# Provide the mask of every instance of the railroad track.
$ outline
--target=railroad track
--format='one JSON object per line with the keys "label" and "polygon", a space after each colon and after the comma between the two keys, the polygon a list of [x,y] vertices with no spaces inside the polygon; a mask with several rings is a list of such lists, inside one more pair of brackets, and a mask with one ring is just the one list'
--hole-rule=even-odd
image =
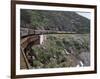
{"label": "railroad track", "polygon": [[25,68],[30,69],[31,67],[28,61],[27,56],[26,56],[23,48],[21,46],[20,50],[21,48],[21,55],[22,53],[21,57],[23,57],[23,61],[21,63],[21,68],[23,69],[27,69]]}
{"label": "railroad track", "polygon": [[21,66],[20,65],[21,69],[28,69],[32,68],[32,67],[29,62],[28,57],[26,53],[28,53],[24,50],[27,49],[28,46],[31,45],[30,48],[32,45],[36,45],[40,43],[40,39],[39,35],[35,35],[31,36],[28,36],[22,39],[21,40],[21,45],[20,50],[21,54],[20,52],[21,58],[20,56],[21,60],[20,59],[21,64],[20,62]]}

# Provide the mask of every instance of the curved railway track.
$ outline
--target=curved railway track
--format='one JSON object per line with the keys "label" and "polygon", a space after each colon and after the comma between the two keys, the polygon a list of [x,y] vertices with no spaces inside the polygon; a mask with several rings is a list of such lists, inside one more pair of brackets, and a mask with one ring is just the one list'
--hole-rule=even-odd
{"label": "curved railway track", "polygon": [[21,64],[20,62],[20,68],[23,69],[28,69],[32,68],[29,62],[28,57],[26,53],[28,53],[24,50],[27,49],[28,46],[31,45],[30,48],[32,45],[36,45],[40,43],[40,36],[38,35],[34,35],[32,36],[28,36],[24,38],[21,39],[21,43],[20,52],[20,60]]}

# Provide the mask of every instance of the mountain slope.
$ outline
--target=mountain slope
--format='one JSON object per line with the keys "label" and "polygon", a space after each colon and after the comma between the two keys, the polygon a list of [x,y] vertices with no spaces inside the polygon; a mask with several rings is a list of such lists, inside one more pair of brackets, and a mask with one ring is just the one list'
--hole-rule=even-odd
{"label": "mountain slope", "polygon": [[48,30],[63,31],[69,32],[82,33],[89,33],[90,31],[90,20],[77,14],[76,12],[64,11],[48,11],[44,10],[46,11],[42,10],[33,10],[21,9],[21,27],[31,28],[35,30]]}

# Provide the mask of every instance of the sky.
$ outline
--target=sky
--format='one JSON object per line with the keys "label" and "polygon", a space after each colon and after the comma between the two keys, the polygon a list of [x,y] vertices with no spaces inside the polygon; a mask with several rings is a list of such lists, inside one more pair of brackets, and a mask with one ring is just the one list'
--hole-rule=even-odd
{"label": "sky", "polygon": [[89,19],[91,18],[91,13],[87,12],[77,12],[78,14]]}

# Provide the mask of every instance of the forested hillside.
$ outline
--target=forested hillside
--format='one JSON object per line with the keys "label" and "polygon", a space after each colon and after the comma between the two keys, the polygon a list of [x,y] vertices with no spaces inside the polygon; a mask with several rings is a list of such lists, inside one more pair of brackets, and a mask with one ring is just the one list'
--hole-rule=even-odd
{"label": "forested hillside", "polygon": [[45,42],[44,40],[44,44],[40,45],[33,45],[32,49],[31,54],[34,53],[35,55],[33,62],[30,64],[34,67],[32,68],[50,68],[65,67],[75,67],[79,64],[81,64],[78,62],[82,61],[84,66],[89,66],[90,64],[89,57],[90,59],[90,55],[89,51],[90,53],[89,49],[90,51],[89,42],[89,35],[87,34],[82,34],[84,35],[78,34],[74,34],[76,35],[70,34],[48,34],[50,35],[46,35],[47,39]]}
{"label": "forested hillside", "polygon": [[[27,57],[29,63],[32,69],[33,68],[50,68],[75,67],[79,66],[81,67],[86,66],[90,66],[90,20],[82,16],[77,14],[77,12],[65,11],[55,11],[41,10],[21,9],[20,13],[21,19],[20,23],[21,29],[22,32],[20,32],[21,38],[23,34],[24,36],[26,32],[26,36],[20,39],[27,38],[32,31],[33,34],[31,35],[39,37],[38,40],[33,41],[28,44],[26,43],[32,39],[26,40],[25,44],[27,44],[27,45],[24,51]],[[53,31],[53,33],[48,33],[45,31]],[[39,32],[41,33],[36,34],[35,32]],[[40,43],[40,42],[42,38],[42,43]],[[38,41],[38,42],[36,45],[35,42]],[[45,32],[44,34],[42,33],[41,32]],[[62,33],[57,33],[60,32]],[[35,37],[34,38],[35,40]]]}
{"label": "forested hillside", "polygon": [[90,31],[90,20],[77,14],[76,12],[64,11],[48,11],[44,10],[46,11],[40,10],[33,10],[21,9],[21,27],[24,27],[31,28],[35,30],[48,30],[63,31],[69,32],[82,33],[89,33]]}

